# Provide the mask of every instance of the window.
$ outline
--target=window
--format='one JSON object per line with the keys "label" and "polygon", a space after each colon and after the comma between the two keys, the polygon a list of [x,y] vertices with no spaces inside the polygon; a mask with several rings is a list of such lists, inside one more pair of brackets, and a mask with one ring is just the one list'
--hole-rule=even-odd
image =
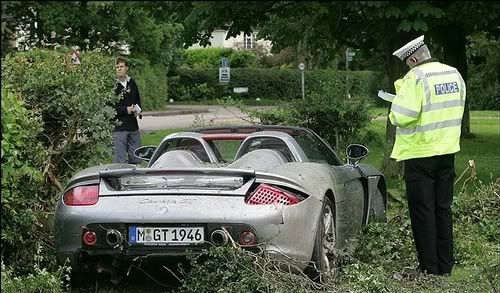
{"label": "window", "polygon": [[338,166],[343,164],[336,156],[325,144],[325,143],[318,138],[311,134],[307,133],[301,135],[293,136],[311,162],[325,163]]}
{"label": "window", "polygon": [[210,162],[208,155],[203,146],[198,140],[189,138],[180,139],[177,143],[176,149],[185,150],[187,150],[192,152],[196,155],[203,161],[206,162]]}
{"label": "window", "polygon": [[270,149],[278,151],[282,153],[290,163],[291,162],[295,161],[291,152],[285,142],[280,139],[272,137],[257,137],[248,141],[246,147],[246,151],[242,152],[244,154],[248,153],[254,150],[263,149]]}
{"label": "window", "polygon": [[254,35],[252,32],[251,34],[247,35],[246,33],[244,36],[244,48],[247,49],[253,49]]}
{"label": "window", "polygon": [[163,147],[161,154],[174,150],[187,150],[193,152],[198,158],[204,162],[211,162],[206,151],[203,146],[198,140],[190,138],[180,138],[178,139],[174,139],[167,142]]}

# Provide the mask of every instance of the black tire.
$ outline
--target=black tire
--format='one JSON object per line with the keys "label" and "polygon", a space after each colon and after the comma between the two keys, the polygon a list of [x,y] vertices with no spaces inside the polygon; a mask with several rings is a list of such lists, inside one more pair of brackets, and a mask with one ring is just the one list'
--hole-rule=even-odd
{"label": "black tire", "polygon": [[313,252],[311,260],[312,264],[307,268],[306,272],[313,281],[320,283],[325,283],[334,278],[337,270],[336,236],[335,221],[335,206],[331,199],[325,196],[318,224],[318,228],[316,233]]}
{"label": "black tire", "polygon": [[370,209],[369,222],[387,222],[386,206],[382,194],[378,188],[377,189],[376,191],[373,195],[371,202]]}

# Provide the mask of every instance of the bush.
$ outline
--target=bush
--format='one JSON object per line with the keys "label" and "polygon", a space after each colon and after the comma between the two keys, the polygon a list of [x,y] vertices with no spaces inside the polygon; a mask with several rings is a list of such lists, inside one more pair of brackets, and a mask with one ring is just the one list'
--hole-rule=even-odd
{"label": "bush", "polygon": [[[302,98],[301,89],[301,76],[299,70],[289,69],[231,68],[229,84],[218,84],[218,69],[212,69],[177,69],[177,75],[169,78],[168,83],[169,97],[178,100],[188,96],[198,96],[195,94],[191,94],[190,91],[200,85],[205,84],[212,90],[211,95],[205,98],[210,99],[219,99],[231,95],[236,95],[232,92],[234,87],[248,87],[248,93],[242,97],[246,99],[266,99],[289,100]],[[325,82],[335,83],[337,87],[334,91],[344,98],[347,94],[346,75],[348,76],[350,93],[352,97],[362,97],[376,100],[375,96],[379,85],[381,84],[382,74],[370,71],[348,72],[333,70],[314,70],[305,72],[305,89],[308,95],[312,92],[318,91]]]}
{"label": "bush", "polygon": [[371,119],[368,109],[369,104],[365,100],[358,98],[353,98],[349,99],[345,98],[345,88],[341,81],[333,79],[327,82],[321,82],[320,87],[314,92],[310,92],[304,100],[298,99],[281,108],[269,110],[246,110],[251,116],[260,119],[262,124],[278,124],[299,126],[309,128],[325,139],[332,145],[336,145],[337,136],[348,138],[352,138],[357,137],[361,130],[366,127]]}
{"label": "bush", "polygon": [[41,253],[45,255],[47,262],[52,262],[54,258],[52,238],[47,215],[52,213],[56,202],[64,188],[63,183],[77,170],[100,163],[111,157],[115,111],[114,106],[118,98],[114,93],[115,82],[114,61],[112,57],[93,52],[83,52],[81,65],[71,65],[68,54],[47,50],[35,50],[8,55],[2,63],[2,83],[12,94],[2,90],[2,170],[2,189],[2,198],[2,259],[7,267],[12,266],[14,274],[24,274],[34,265],[33,253],[35,245],[42,243]]}
{"label": "bush", "polygon": [[2,260],[9,264],[17,265],[14,269],[25,272],[24,266],[30,266],[33,262],[31,251],[44,239],[32,236],[39,236],[43,232],[40,220],[44,212],[48,207],[42,204],[48,199],[45,193],[41,191],[44,185],[42,172],[47,152],[42,145],[36,138],[43,132],[43,123],[40,117],[36,113],[25,108],[25,102],[3,88],[1,104],[2,134],[2,172],[1,177],[2,195],[1,218],[2,227],[1,232],[2,254]]}
{"label": "bush", "polygon": [[263,56],[261,61],[263,66],[266,67],[290,68],[293,68],[295,63],[298,56],[297,55],[292,48],[288,47],[289,48],[282,49],[279,53],[270,55],[265,55]]}
{"label": "bush", "polygon": [[455,198],[453,205],[453,214],[455,226],[457,252],[456,257],[457,262],[464,264],[471,263],[476,264],[487,259],[491,258],[496,254],[494,244],[500,243],[500,223],[498,216],[500,213],[500,202],[498,196],[500,189],[500,181],[481,186],[474,192],[463,192],[458,194]]}
{"label": "bush", "polygon": [[184,61],[181,67],[185,67],[193,69],[197,69],[218,68],[222,57],[229,58],[230,68],[255,67],[259,66],[259,59],[255,52],[247,50],[236,50],[224,48],[205,48],[201,49],[185,49],[182,54]]}
{"label": "bush", "polygon": [[[5,293],[28,292],[33,292],[56,293],[61,292],[61,281],[64,268],[60,268],[50,273],[46,268],[41,268],[39,263],[35,263],[32,268],[26,276],[16,276],[16,275],[12,268],[6,267],[2,260],[1,265],[1,290]],[[38,250],[34,258],[40,257]]]}
{"label": "bush", "polygon": [[310,292],[316,287],[320,287],[309,279],[304,275],[294,274],[288,273],[278,268],[280,264],[288,264],[284,261],[279,262],[271,259],[265,255],[258,254],[232,247],[212,247],[201,254],[191,258],[191,268],[182,285],[179,291],[184,293],[209,292],[229,293],[236,292],[246,293],[247,292]]}
{"label": "bush", "polygon": [[143,111],[162,110],[164,109],[168,99],[167,80],[167,68],[160,64],[152,64],[148,59],[134,59],[130,58],[130,74],[137,82],[141,98],[141,102]]}
{"label": "bush", "polygon": [[182,54],[184,61],[182,67],[186,67],[195,69],[210,68],[219,68],[220,64],[221,57],[229,57],[233,49],[219,48],[201,48],[199,49],[188,49],[184,50]]}
{"label": "bush", "polygon": [[235,50],[237,51],[232,51],[232,52],[229,56],[229,63],[230,67],[235,68],[254,67],[258,67],[259,65],[259,58],[253,51],[245,50]]}

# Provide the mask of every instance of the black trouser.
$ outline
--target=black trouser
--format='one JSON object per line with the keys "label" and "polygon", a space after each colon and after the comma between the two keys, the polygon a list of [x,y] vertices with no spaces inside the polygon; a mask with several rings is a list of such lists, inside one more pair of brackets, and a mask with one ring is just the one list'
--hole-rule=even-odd
{"label": "black trouser", "polygon": [[453,183],[455,175],[454,168],[454,154],[423,158],[405,160],[404,175],[413,235],[418,257],[419,267],[422,271],[432,274],[450,274],[454,262],[453,253],[453,239],[451,206],[453,197]]}

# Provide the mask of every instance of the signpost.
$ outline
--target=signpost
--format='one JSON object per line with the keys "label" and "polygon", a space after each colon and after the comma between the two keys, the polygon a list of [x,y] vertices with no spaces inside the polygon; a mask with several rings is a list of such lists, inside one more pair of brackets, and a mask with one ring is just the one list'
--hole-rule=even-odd
{"label": "signpost", "polygon": [[224,56],[221,60],[219,70],[219,83],[228,83],[230,80],[230,69],[229,62],[228,58],[224,58]]}
{"label": "signpost", "polygon": [[350,63],[353,59],[353,56],[355,56],[355,52],[350,52],[348,47],[346,50],[346,81],[347,95],[350,100],[349,86],[348,82],[349,82],[348,78],[348,74],[347,73],[349,69],[349,61]]}
{"label": "signpost", "polygon": [[299,69],[301,72],[301,81],[302,95],[302,99],[305,99],[304,79],[304,75],[305,65],[304,63],[300,63],[299,65]]}

